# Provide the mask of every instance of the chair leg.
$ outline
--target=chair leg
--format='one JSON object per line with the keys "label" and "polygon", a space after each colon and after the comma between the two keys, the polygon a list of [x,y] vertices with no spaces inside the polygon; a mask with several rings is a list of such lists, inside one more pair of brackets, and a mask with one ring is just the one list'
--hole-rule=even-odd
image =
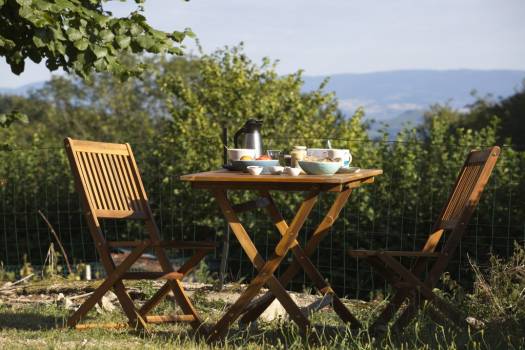
{"label": "chair leg", "polygon": [[398,261],[390,256],[381,253],[378,257],[386,264],[400,275],[402,279],[414,285],[418,291],[417,295],[421,294],[421,296],[433,303],[439,310],[459,327],[463,328],[464,324],[466,323],[458,312],[445,301],[434,293],[431,288],[430,283],[424,283],[414,275],[411,271],[406,268]]}
{"label": "chair leg", "polygon": [[[116,286],[115,290],[123,308],[128,316],[130,323],[135,323],[135,321],[139,321],[138,327],[146,324],[141,321],[141,317],[137,317],[138,313],[132,311],[131,308],[132,302],[125,292],[125,289],[119,277],[130,268],[133,264],[142,254],[149,244],[145,242],[138,246],[131,252],[127,258],[112,271],[110,271],[110,267],[106,266],[106,269],[108,276],[100,286],[95,291],[79,308],[68,320],[68,326],[73,327],[79,322],[81,318],[87,314],[104,295],[110,288]],[[136,309],[132,305],[133,310]]]}
{"label": "chair leg", "polygon": [[396,293],[393,298],[392,298],[379,316],[370,327],[370,330],[374,332],[379,331],[387,325],[390,320],[394,317],[399,309],[407,298],[408,293],[407,289],[399,289]]}
{"label": "chair leg", "polygon": [[[165,296],[169,293],[170,289],[168,282],[166,282],[141,308],[139,312],[143,317],[146,315],[162,301]],[[200,249],[176,271],[185,275],[189,273],[210,251],[209,249]]]}

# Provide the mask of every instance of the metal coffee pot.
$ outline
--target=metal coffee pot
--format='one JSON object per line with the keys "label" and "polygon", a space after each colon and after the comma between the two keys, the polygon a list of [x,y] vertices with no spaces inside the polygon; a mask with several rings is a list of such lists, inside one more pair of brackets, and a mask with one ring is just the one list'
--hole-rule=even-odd
{"label": "metal coffee pot", "polygon": [[260,128],[262,124],[262,120],[251,119],[246,122],[242,128],[235,133],[234,138],[234,142],[235,148],[251,149],[255,149],[255,157],[259,157],[263,151],[263,147],[262,140],[260,132]]}

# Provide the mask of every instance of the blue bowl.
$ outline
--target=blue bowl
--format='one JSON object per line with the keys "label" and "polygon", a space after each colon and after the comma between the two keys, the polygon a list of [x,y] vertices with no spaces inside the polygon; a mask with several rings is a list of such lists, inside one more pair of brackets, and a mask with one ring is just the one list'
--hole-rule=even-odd
{"label": "blue bowl", "polygon": [[250,160],[242,161],[244,160],[240,160],[238,161],[232,161],[231,168],[234,170],[241,171],[245,171],[247,166],[257,166],[266,167],[275,166],[279,165],[279,160]]}
{"label": "blue bowl", "polygon": [[305,161],[299,161],[300,166],[307,174],[314,175],[332,175],[336,173],[340,169],[341,165],[339,162],[327,162]]}

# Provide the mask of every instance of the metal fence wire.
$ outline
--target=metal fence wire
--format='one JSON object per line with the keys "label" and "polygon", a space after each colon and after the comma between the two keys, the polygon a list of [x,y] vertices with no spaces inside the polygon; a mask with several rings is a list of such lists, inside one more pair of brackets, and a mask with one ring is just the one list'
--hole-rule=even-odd
{"label": "metal fence wire", "polygon": [[[384,164],[384,175],[377,178],[375,183],[355,190],[336,223],[311,258],[338,292],[349,297],[366,298],[386,286],[367,264],[346,255],[348,248],[364,248],[418,250],[426,239],[434,221],[446,199],[450,187],[430,190],[427,184],[415,183],[407,190],[404,170],[393,164]],[[73,264],[97,262],[97,255],[81,211],[79,198],[76,192],[64,150],[60,147],[40,149],[0,151],[0,184],[0,260],[6,270],[18,271],[26,261],[37,267],[43,264],[52,238],[50,230],[38,212],[45,215],[59,236]],[[506,258],[512,254],[514,242],[525,243],[525,218],[523,214],[523,182],[521,174],[506,174],[502,171],[495,171],[470,222],[457,254],[449,267],[452,277],[467,286],[472,282],[468,257],[482,265],[486,264],[491,253]],[[206,261],[211,271],[218,273],[223,236],[229,232],[226,224],[210,197],[203,193],[197,195],[208,199],[206,208],[201,208],[203,201],[194,199],[198,192],[180,182],[177,175],[166,177],[159,164],[139,147],[135,153],[160,230],[165,239],[217,240],[219,247]],[[272,253],[279,235],[262,213],[247,213],[240,216],[264,258]],[[232,237],[227,262],[228,280],[247,280],[256,271],[236,241]],[[104,220],[103,230],[109,239],[138,239],[145,233],[135,221]],[[333,201],[333,194],[323,194],[314,211],[300,233],[300,238],[304,244]],[[277,193],[275,198],[285,218],[291,219],[300,194],[289,195]],[[299,274],[287,288],[294,290],[303,290],[311,286],[305,274]],[[520,155],[516,169],[525,169],[524,157]],[[500,159],[505,159],[512,150],[504,147]],[[290,255],[277,274],[281,273],[292,260]],[[173,252],[172,259],[183,257],[184,252]],[[462,164],[457,163],[457,172]]]}

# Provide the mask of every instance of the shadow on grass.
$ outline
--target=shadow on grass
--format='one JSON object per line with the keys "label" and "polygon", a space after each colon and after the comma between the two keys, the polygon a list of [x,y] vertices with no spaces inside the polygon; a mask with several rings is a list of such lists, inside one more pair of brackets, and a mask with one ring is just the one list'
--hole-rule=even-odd
{"label": "shadow on grass", "polygon": [[31,312],[0,312],[0,329],[9,329],[7,328],[23,330],[47,330],[62,327],[62,318],[53,316],[42,315],[41,313]]}

